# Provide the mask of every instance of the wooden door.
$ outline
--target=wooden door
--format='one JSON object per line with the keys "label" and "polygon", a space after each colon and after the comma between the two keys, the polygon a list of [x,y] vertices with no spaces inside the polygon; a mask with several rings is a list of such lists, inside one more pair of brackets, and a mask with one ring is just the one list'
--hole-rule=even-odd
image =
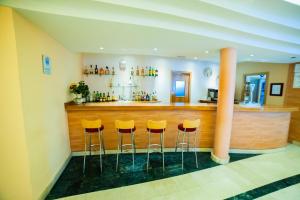
{"label": "wooden door", "polygon": [[190,73],[186,72],[182,72],[174,71],[172,73],[172,79],[171,98],[171,102],[173,103],[178,102],[182,102],[189,103],[190,101]]}

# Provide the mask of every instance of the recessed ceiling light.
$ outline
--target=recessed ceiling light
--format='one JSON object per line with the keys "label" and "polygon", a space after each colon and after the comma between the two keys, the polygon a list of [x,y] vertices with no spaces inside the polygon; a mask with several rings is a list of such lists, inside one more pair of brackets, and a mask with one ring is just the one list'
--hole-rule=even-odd
{"label": "recessed ceiling light", "polygon": [[198,60],[198,57],[194,57],[194,60]]}
{"label": "recessed ceiling light", "polygon": [[103,50],[104,50],[104,47],[101,47],[98,49]]}
{"label": "recessed ceiling light", "polygon": [[250,54],[251,57],[255,56],[253,55],[255,54]]}
{"label": "recessed ceiling light", "polygon": [[294,59],[297,57],[293,56],[289,58]]}
{"label": "recessed ceiling light", "polygon": [[153,51],[158,51],[158,48],[153,48]]}
{"label": "recessed ceiling light", "polygon": [[210,52],[207,50],[204,52],[207,54]]}

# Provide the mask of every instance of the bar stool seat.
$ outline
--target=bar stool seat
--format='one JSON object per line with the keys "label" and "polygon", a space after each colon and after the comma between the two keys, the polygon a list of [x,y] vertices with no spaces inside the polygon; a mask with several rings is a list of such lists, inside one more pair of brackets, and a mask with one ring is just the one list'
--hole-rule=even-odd
{"label": "bar stool seat", "polygon": [[133,128],[134,129],[121,129],[120,127],[119,132],[122,133],[131,133],[135,131],[136,129],[135,125]]}
{"label": "bar stool seat", "polygon": [[153,129],[147,128],[147,131],[153,133],[161,133],[165,131],[165,129]]}
{"label": "bar stool seat", "polygon": [[[84,130],[88,133],[97,133],[98,132],[98,128],[87,128]],[[104,125],[102,125],[101,124],[100,131],[104,130]]]}
{"label": "bar stool seat", "polygon": [[183,123],[182,123],[178,125],[178,129],[181,131],[190,132],[195,132],[196,130],[196,128],[184,128]]}

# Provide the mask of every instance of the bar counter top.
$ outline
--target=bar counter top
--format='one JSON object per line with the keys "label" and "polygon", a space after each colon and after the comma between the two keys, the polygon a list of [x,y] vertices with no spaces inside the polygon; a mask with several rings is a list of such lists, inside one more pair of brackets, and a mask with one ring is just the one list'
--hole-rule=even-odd
{"label": "bar counter top", "polygon": [[[65,103],[65,108],[67,111],[94,110],[102,111],[115,110],[119,111],[124,110],[140,110],[138,111],[145,110],[194,110],[213,111],[217,110],[217,104],[201,103],[172,103],[150,102],[144,102],[121,101],[117,102],[92,103],[76,104],[72,102]],[[289,112],[298,111],[298,107],[288,106],[281,106],[269,105],[258,107],[254,107],[238,105],[234,105],[234,111],[237,112],[241,111],[241,112],[245,111],[254,112]]]}

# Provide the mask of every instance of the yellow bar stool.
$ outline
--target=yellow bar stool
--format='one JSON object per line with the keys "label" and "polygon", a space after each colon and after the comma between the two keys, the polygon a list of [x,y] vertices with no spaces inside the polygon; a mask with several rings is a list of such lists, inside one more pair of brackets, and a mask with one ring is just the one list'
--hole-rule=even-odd
{"label": "yellow bar stool", "polygon": [[[179,124],[178,127],[178,131],[176,143],[175,152],[177,152],[177,148],[181,148],[182,156],[182,169],[183,171],[184,163],[184,156],[183,152],[185,147],[187,151],[189,151],[190,145],[190,135],[193,135],[194,137],[193,147],[194,149],[195,154],[196,166],[198,169],[198,163],[197,156],[196,147],[198,136],[200,123],[200,119],[196,119],[198,120],[184,120],[183,123]],[[187,141],[185,140],[186,138],[187,136]],[[180,138],[181,136],[181,140],[180,142]]]}
{"label": "yellow bar stool", "polygon": [[[151,147],[156,147],[160,148],[160,153],[162,154],[163,172],[165,168],[164,161],[164,135],[167,123],[165,120],[161,121],[156,121],[148,120],[147,123],[148,140],[147,157],[147,171],[148,173],[149,163],[150,150],[154,148]],[[151,144],[151,134],[159,134],[160,136],[160,144]]]}
{"label": "yellow bar stool", "polygon": [[[117,156],[116,167],[116,171],[118,171],[119,159],[119,154],[122,153],[123,153],[123,147],[126,147],[131,146],[132,154],[133,168],[134,170],[134,155],[136,151],[135,144],[135,140],[134,135],[136,128],[134,124],[134,120],[125,121],[117,120],[115,122],[115,126],[117,130],[118,138],[118,147]],[[123,134],[130,134],[131,142],[130,144],[123,144]]]}
{"label": "yellow bar stool", "polygon": [[[84,158],[83,169],[83,173],[85,173],[86,154],[87,152],[87,141],[86,137],[90,136],[89,137],[89,146],[90,156],[91,154],[91,148],[94,146],[99,146],[100,167],[101,173],[102,171],[102,149],[105,153],[103,138],[103,133],[104,127],[102,124],[100,119],[94,120],[93,121],[82,119],[84,120],[81,120],[82,127],[84,128],[84,135],[85,149]],[[92,135],[96,135],[97,133],[98,137],[99,144],[92,144]]]}

